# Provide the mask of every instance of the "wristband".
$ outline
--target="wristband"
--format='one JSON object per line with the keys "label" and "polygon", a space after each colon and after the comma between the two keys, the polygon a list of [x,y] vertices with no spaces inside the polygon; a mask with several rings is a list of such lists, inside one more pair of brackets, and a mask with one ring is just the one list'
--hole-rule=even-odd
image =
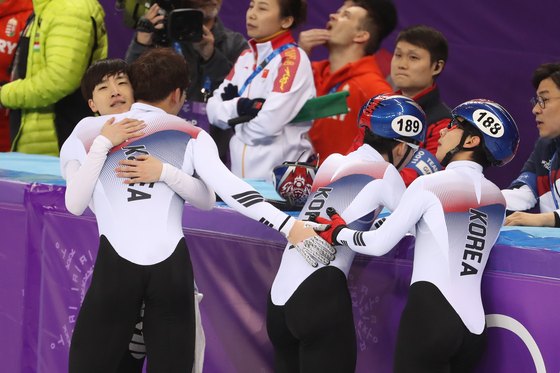
{"label": "wristband", "polygon": [[136,31],[139,32],[152,33],[156,30],[155,29],[154,25],[148,19],[144,17],[141,17],[138,21],[136,27]]}
{"label": "wristband", "polygon": [[558,212],[559,211],[554,211],[553,214],[554,212],[554,216],[555,222],[554,227],[560,227],[560,216]]}
{"label": "wristband", "polygon": [[419,149],[406,167],[414,169],[417,172],[418,176],[434,173],[441,170],[442,167],[435,156],[426,149]]}

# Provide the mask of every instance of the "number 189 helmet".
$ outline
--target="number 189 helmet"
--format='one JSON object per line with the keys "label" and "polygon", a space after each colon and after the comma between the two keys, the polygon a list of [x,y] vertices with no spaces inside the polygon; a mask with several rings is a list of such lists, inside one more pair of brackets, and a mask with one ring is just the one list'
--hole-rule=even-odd
{"label": "number 189 helmet", "polygon": [[462,118],[470,124],[479,130],[483,137],[483,146],[490,164],[496,166],[502,166],[508,163],[516,154],[519,144],[519,133],[518,128],[512,116],[500,105],[495,102],[484,99],[474,99],[459,105],[452,110],[453,123],[458,118]]}
{"label": "number 189 helmet", "polygon": [[416,144],[424,142],[426,131],[426,118],[425,114],[419,105],[413,100],[404,96],[398,95],[382,94],[373,97],[364,104],[358,116],[358,125],[368,127],[372,133],[385,138],[396,139]]}

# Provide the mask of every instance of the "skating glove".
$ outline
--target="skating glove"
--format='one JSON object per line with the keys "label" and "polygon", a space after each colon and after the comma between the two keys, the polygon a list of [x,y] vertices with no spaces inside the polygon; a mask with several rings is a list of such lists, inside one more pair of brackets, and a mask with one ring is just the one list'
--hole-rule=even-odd
{"label": "skating glove", "polygon": [[334,208],[330,207],[326,211],[329,216],[331,220],[326,219],[319,216],[314,216],[313,218],[315,222],[325,225],[329,226],[329,228],[325,230],[321,230],[314,228],[319,235],[325,240],[331,244],[336,245],[341,245],[341,243],[337,241],[337,237],[339,233],[343,228],[347,228],[346,222],[339,215]]}
{"label": "skating glove", "polygon": [[[335,259],[336,249],[322,238],[318,236],[313,236],[291,246],[290,249],[296,249],[312,267],[317,267],[319,262],[324,265],[329,265],[331,261]],[[321,230],[326,228],[317,228]],[[319,227],[322,224],[318,224]]]}

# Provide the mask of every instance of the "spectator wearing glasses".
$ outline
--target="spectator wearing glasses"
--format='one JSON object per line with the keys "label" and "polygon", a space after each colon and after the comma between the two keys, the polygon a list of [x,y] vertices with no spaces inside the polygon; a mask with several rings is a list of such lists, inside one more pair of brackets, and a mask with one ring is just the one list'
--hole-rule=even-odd
{"label": "spectator wearing glasses", "polygon": [[[531,98],[532,112],[535,116],[539,137],[529,158],[524,165],[520,174],[503,193],[507,202],[507,209],[515,212],[506,218],[505,225],[539,226],[560,227],[560,197],[558,186],[560,175],[560,161],[558,157],[560,149],[560,63],[547,63],[538,67],[533,74],[532,83],[536,90],[536,97]],[[539,202],[539,213],[534,213],[523,212],[534,207]]]}

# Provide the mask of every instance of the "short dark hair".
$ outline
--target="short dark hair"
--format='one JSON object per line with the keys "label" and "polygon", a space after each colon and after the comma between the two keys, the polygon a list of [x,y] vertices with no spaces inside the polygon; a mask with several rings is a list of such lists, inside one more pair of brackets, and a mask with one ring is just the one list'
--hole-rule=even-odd
{"label": "short dark hair", "polygon": [[551,78],[558,88],[560,89],[560,63],[546,63],[541,65],[534,71],[532,79],[532,83],[535,89],[537,89],[543,79]]}
{"label": "short dark hair", "polygon": [[405,28],[401,31],[397,37],[396,42],[404,41],[427,50],[430,55],[431,63],[433,63],[442,60],[446,62],[448,58],[448,42],[444,35],[436,29],[425,25],[416,25]]}
{"label": "short dark hair", "polygon": [[476,136],[480,138],[480,143],[476,147],[469,149],[464,149],[471,152],[471,160],[479,164],[484,168],[491,166],[494,161],[494,158],[489,151],[485,148],[485,142],[483,133],[472,123],[464,119],[460,126],[463,130],[466,135]]}
{"label": "short dark hair", "polygon": [[182,90],[186,90],[190,84],[188,67],[184,57],[170,48],[152,48],[143,54],[129,66],[129,76],[134,92],[135,99],[143,101],[155,103],[164,99],[171,93],[178,88]]}
{"label": "short dark hair", "polygon": [[368,14],[364,23],[362,26],[364,30],[368,31],[371,35],[370,39],[366,45],[365,50],[366,55],[374,54],[379,48],[382,42],[395,28],[398,20],[396,8],[392,0],[349,0],[357,6],[364,8]]}
{"label": "short dark hair", "polygon": [[278,0],[280,11],[280,16],[284,18],[285,17],[293,17],[293,22],[290,28],[292,29],[305,22],[307,15],[307,0]]}
{"label": "short dark hair", "polygon": [[386,155],[390,154],[395,146],[396,146],[400,143],[394,139],[383,137],[373,133],[370,128],[365,127],[363,143],[369,145],[382,155],[384,154]]}
{"label": "short dark hair", "polygon": [[81,91],[82,95],[86,101],[92,99],[95,87],[102,82],[105,77],[115,76],[121,73],[128,74],[128,67],[126,62],[121,59],[103,59],[95,62],[87,69],[81,80]]}

